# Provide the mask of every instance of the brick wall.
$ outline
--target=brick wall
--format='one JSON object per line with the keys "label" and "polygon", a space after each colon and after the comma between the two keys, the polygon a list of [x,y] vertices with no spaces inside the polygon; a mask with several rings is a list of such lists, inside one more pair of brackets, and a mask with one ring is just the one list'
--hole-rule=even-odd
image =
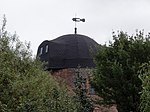
{"label": "brick wall", "polygon": [[[56,79],[61,85],[61,83],[66,84],[67,89],[68,91],[68,93],[73,94],[75,93],[73,92],[74,86],[74,81],[76,74],[75,75],[76,69],[71,69],[71,68],[69,69],[64,69],[58,70],[51,72],[52,76],[54,76]],[[86,78],[85,84],[85,88],[89,91],[87,91],[87,95],[89,95],[92,99],[97,100],[101,98],[97,96],[98,95],[92,94],[91,96],[90,92],[90,88],[89,77],[90,76],[92,75],[90,73],[92,72],[88,72],[91,70],[87,69],[81,69],[82,74],[84,78]],[[118,112],[116,108],[116,106],[107,107],[107,108],[102,106],[96,105],[95,104],[95,108],[93,112]]]}

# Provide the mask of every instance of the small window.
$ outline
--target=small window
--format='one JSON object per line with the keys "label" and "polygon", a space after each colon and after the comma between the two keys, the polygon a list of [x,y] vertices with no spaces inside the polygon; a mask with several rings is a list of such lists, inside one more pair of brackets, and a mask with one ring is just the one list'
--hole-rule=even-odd
{"label": "small window", "polygon": [[43,47],[41,47],[40,50],[40,55],[42,55],[43,51]]}
{"label": "small window", "polygon": [[46,52],[47,54],[48,50],[48,45],[46,45],[45,53]]}

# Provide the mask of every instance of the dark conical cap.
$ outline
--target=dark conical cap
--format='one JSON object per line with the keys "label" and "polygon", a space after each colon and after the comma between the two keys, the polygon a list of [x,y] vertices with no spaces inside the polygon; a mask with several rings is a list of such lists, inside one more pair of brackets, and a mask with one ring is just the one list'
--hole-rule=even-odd
{"label": "dark conical cap", "polygon": [[48,42],[49,48],[49,52],[47,58],[49,65],[48,63],[48,68],[51,69],[68,68],[75,68],[79,66],[82,68],[87,67],[94,67],[93,59],[92,56],[92,52],[95,52],[97,45],[99,44],[92,39],[86,36],[77,34],[67,34],[69,35],[64,35],[57,38]]}

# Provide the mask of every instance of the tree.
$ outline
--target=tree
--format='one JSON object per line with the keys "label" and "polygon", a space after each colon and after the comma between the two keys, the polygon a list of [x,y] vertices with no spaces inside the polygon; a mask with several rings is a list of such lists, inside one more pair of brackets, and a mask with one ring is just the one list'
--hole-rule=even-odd
{"label": "tree", "polygon": [[[75,77],[75,83],[74,81],[75,85],[75,90],[74,88],[75,96],[75,101],[78,102],[79,106],[78,104],[78,112],[93,112],[94,106],[93,108],[93,103],[91,99],[87,94],[87,89],[85,83],[87,82],[85,82],[87,77],[86,77],[87,75],[85,72],[85,70],[82,70],[79,66],[76,70]],[[85,74],[86,74],[86,76],[84,76]]]}
{"label": "tree", "polygon": [[140,106],[141,112],[150,112],[150,62],[148,63],[143,64],[139,73],[140,73],[139,76],[142,81],[142,91],[141,94],[142,92],[141,97],[141,102]]}
{"label": "tree", "polygon": [[59,85],[48,72],[44,71],[43,71],[41,62],[40,62],[36,59],[32,58],[32,54],[30,48],[30,44],[26,43],[27,44],[23,44],[18,38],[16,34],[12,35],[6,31],[5,27],[6,23],[6,18],[4,17],[2,26],[0,29],[0,111],[3,112],[76,112],[77,110],[76,104],[71,96],[68,95],[65,89],[65,87]]}
{"label": "tree", "polygon": [[102,105],[103,104],[108,104],[108,105],[112,104],[116,104],[119,112],[138,112],[140,103],[140,93],[142,89],[141,86],[142,83],[138,76],[138,72],[140,69],[141,64],[149,61],[150,59],[150,35],[147,35],[144,39],[144,35],[142,31],[138,32],[137,32],[135,36],[129,36],[127,33],[121,32],[117,35],[113,34],[114,41],[109,44],[108,48],[105,44],[103,47],[100,47],[98,52],[95,57],[96,68],[96,72],[94,76],[94,80],[93,81],[95,89],[98,95],[104,99],[100,101]]}

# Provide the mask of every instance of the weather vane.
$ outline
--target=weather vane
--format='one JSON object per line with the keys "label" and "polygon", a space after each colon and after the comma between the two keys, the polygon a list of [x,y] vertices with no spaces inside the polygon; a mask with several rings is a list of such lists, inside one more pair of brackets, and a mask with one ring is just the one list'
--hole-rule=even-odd
{"label": "weather vane", "polygon": [[72,19],[75,23],[75,34],[77,34],[77,29],[76,22],[81,22],[79,21],[84,22],[85,22],[85,21],[84,17],[83,19],[77,18],[76,17]]}

